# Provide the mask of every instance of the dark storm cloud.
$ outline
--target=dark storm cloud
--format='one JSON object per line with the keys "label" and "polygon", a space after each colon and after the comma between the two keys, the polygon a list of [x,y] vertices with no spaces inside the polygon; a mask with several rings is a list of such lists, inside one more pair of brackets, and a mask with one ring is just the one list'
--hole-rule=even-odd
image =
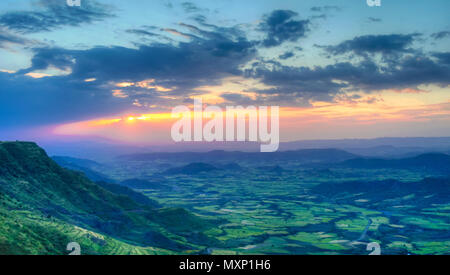
{"label": "dark storm cloud", "polygon": [[66,1],[46,0],[41,0],[40,3],[43,8],[42,11],[17,11],[4,13],[0,15],[0,25],[21,33],[32,33],[50,31],[66,26],[78,26],[99,21],[112,16],[108,8],[105,6],[93,1],[83,1],[83,5],[79,7],[71,7],[66,4]]}
{"label": "dark storm cloud", "polygon": [[400,53],[410,52],[413,50],[408,46],[411,46],[414,41],[416,37],[420,36],[420,34],[392,34],[390,35],[371,35],[359,36],[354,38],[350,40],[347,40],[335,46],[328,46],[324,47],[327,51],[333,54],[339,54],[352,53],[363,56],[369,54],[379,53],[381,54],[388,55]]}
{"label": "dark storm cloud", "polygon": [[271,47],[278,46],[286,42],[295,42],[306,35],[306,33],[309,29],[310,20],[299,20],[293,19],[299,15],[296,12],[288,10],[275,10],[270,14],[266,16],[264,20],[260,25],[260,30],[266,33],[266,38],[262,42],[263,47]]}
{"label": "dark storm cloud", "polygon": [[442,31],[440,32],[434,33],[431,35],[434,39],[438,40],[450,37],[450,31]]}

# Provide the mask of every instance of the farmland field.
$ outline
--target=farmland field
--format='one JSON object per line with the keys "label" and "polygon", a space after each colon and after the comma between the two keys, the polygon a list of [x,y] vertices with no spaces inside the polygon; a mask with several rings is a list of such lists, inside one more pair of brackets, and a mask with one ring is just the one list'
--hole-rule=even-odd
{"label": "farmland field", "polygon": [[[208,253],[218,254],[368,254],[366,247],[369,242],[379,242],[383,254],[450,254],[449,242],[450,238],[450,202],[437,197],[445,194],[436,194],[437,190],[428,189],[420,190],[408,188],[408,183],[416,184],[425,178],[436,176],[436,173],[424,170],[396,169],[369,169],[309,167],[300,163],[285,162],[270,166],[258,166],[253,163],[237,162],[230,164],[218,162],[212,163],[221,169],[191,173],[160,173],[167,168],[181,166],[187,163],[166,163],[159,161],[121,161],[108,164],[111,178],[131,184],[139,178],[141,185],[136,189],[152,199],[167,207],[180,207],[185,208],[202,217],[216,218],[224,221],[221,225],[206,232],[210,236],[218,239],[221,243],[220,247],[205,247]],[[351,185],[360,182],[383,185],[386,181],[391,181],[400,186],[401,191],[390,192],[390,186],[358,191]],[[443,239],[447,242],[436,242]]]}

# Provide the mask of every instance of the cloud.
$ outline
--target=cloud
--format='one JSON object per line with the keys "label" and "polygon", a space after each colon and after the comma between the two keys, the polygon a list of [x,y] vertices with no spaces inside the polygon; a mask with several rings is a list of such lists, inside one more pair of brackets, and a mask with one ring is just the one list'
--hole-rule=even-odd
{"label": "cloud", "polygon": [[285,53],[280,55],[279,58],[283,60],[289,59],[290,58],[296,55],[292,52],[288,51],[289,52],[285,52]]}
{"label": "cloud", "polygon": [[245,75],[250,78],[260,79],[263,83],[274,88],[257,90],[258,94],[269,95],[283,95],[291,98],[291,103],[309,102],[311,100],[332,101],[335,96],[350,91],[363,91],[368,92],[387,89],[395,89],[399,90],[408,88],[416,90],[418,85],[431,84],[442,86],[450,85],[450,55],[446,53],[438,53],[434,55],[437,60],[422,55],[404,56],[385,65],[381,65],[370,59],[366,59],[358,63],[341,62],[326,66],[318,66],[313,68],[285,66],[275,62],[260,62],[254,63],[251,69],[246,70]]}
{"label": "cloud", "polygon": [[238,93],[222,93],[220,96],[224,99],[225,99],[227,103],[245,105],[251,105],[255,103],[255,101],[247,95]]}
{"label": "cloud", "polygon": [[301,38],[305,36],[309,28],[310,20],[298,20],[292,19],[299,15],[295,12],[290,10],[276,10],[271,13],[265,17],[264,21],[259,26],[260,30],[266,33],[266,38],[262,42],[263,47],[271,47],[278,46],[286,42],[296,42]]}
{"label": "cloud", "polygon": [[377,23],[382,22],[382,19],[381,18],[369,17],[368,18],[369,23],[370,22]]}
{"label": "cloud", "polygon": [[[10,112],[8,117],[17,115],[18,123],[24,122],[32,115],[31,121],[38,121],[43,124],[72,119],[82,119],[97,114],[119,113],[131,108],[132,104],[144,107],[157,104],[169,104],[164,98],[174,98],[181,101],[193,94],[198,94],[197,87],[208,85],[220,84],[223,78],[232,75],[242,75],[241,67],[256,56],[255,44],[235,30],[231,29],[219,32],[198,29],[197,33],[188,42],[168,43],[160,43],[154,42],[133,48],[115,46],[109,47],[97,47],[79,50],[48,47],[34,49],[30,67],[19,71],[14,74],[2,75],[3,80],[11,84],[0,87],[1,106],[9,106],[3,110]],[[32,75],[50,69],[71,72],[63,77],[42,77],[39,82],[33,82],[30,77],[24,78],[25,74]],[[131,85],[118,88],[115,84],[123,82],[139,83],[152,79],[152,85]],[[16,89],[11,89],[12,82],[22,82],[19,93]],[[64,101],[63,107],[57,106],[59,101]],[[96,79],[87,83],[85,79]],[[23,100],[24,107],[19,106]],[[58,115],[59,110],[64,114]],[[98,104],[101,108],[95,109]]]}
{"label": "cloud", "polygon": [[[227,77],[238,76],[250,79],[252,84],[242,86],[243,92],[237,89],[218,91],[225,101],[239,104],[266,103],[290,106],[307,106],[313,101],[334,101],[338,98],[358,101],[358,98],[345,97],[350,91],[362,91],[369,92],[387,89],[410,91],[423,84],[449,85],[450,75],[450,56],[448,52],[434,53],[427,55],[413,49],[412,46],[418,34],[365,35],[356,37],[333,46],[321,46],[331,54],[350,54],[346,62],[338,62],[325,66],[301,66],[283,65],[280,60],[291,58],[295,53],[296,45],[283,45],[281,55],[277,50],[274,56],[258,56],[258,49],[278,46],[288,42],[296,42],[307,34],[310,24],[308,20],[299,20],[297,12],[286,10],[276,10],[264,17],[257,29],[264,32],[264,37],[257,41],[249,40],[247,35],[239,25],[231,27],[209,24],[204,16],[196,16],[193,24],[181,23],[172,28],[149,26],[125,30],[126,32],[144,37],[166,38],[170,33],[176,35],[171,39],[142,43],[132,48],[117,46],[99,46],[88,49],[69,49],[57,47],[41,47],[32,49],[31,66],[12,74],[0,73],[0,125],[44,124],[89,119],[93,117],[120,113],[134,108],[147,108],[154,105],[166,107],[178,102],[182,102],[191,96],[208,92],[200,87],[220,86]],[[24,76],[45,72],[49,69],[56,69],[70,73],[64,76],[50,76],[37,79]],[[6,43],[20,43],[20,37],[0,31],[0,47]],[[377,54],[395,56],[387,62],[380,62]],[[65,25],[57,24],[47,28],[52,29]],[[126,82],[134,85],[119,85]],[[13,116],[15,121],[6,121]],[[147,85],[137,85],[146,81]],[[86,82],[88,78],[96,81]]]}
{"label": "cloud", "polygon": [[327,5],[325,6],[315,6],[310,9],[311,11],[316,12],[320,12],[337,11],[342,11],[342,8],[338,6]]}
{"label": "cloud", "polygon": [[71,70],[73,78],[80,79],[95,78],[99,81],[137,81],[154,78],[169,84],[164,86],[179,86],[189,89],[209,80],[213,82],[227,75],[240,74],[239,66],[245,63],[256,55],[255,45],[244,37],[238,37],[224,33],[209,33],[207,37],[193,37],[192,41],[180,42],[176,45],[170,44],[155,43],[140,46],[136,49],[123,47],[97,47],[86,50],[71,50],[59,48],[36,48],[31,67],[17,73],[25,73],[37,70],[43,70],[49,67],[54,67],[64,70]]}
{"label": "cloud", "polygon": [[195,38],[195,37],[189,34],[185,33],[183,33],[175,29],[169,28],[166,28],[162,29],[162,30],[169,33],[173,35],[179,36],[184,38],[189,39]]}
{"label": "cloud", "polygon": [[196,6],[194,3],[190,2],[184,2],[180,5],[182,5],[182,7],[186,13],[194,13],[202,11],[202,9]]}
{"label": "cloud", "polygon": [[149,36],[157,37],[161,35],[154,33],[147,30],[141,29],[129,29],[125,31],[128,33],[134,34],[138,35]]}
{"label": "cloud", "polygon": [[25,74],[35,71],[43,70],[47,69],[51,67],[56,68],[62,71],[69,71],[74,66],[75,60],[72,54],[67,50],[60,48],[39,48],[34,50],[35,53],[31,61],[31,67],[26,69],[20,70],[16,73],[20,75]]}
{"label": "cloud", "polygon": [[335,46],[328,46],[324,47],[327,51],[333,54],[338,54],[353,53],[359,55],[364,56],[368,54],[372,54],[379,53],[385,55],[390,55],[399,53],[412,52],[412,49],[408,47],[411,46],[414,41],[416,37],[420,36],[420,34],[392,34],[388,35],[370,35],[358,36],[350,40],[347,40]]}
{"label": "cloud", "polygon": [[65,1],[47,0],[41,0],[40,3],[43,8],[41,11],[19,11],[7,12],[0,15],[0,25],[14,31],[21,33],[33,33],[51,31],[66,26],[79,26],[83,24],[87,24],[103,20],[106,18],[113,16],[107,6],[98,3],[94,1],[83,1],[83,5],[79,7],[71,7],[66,4]]}
{"label": "cloud", "polygon": [[436,40],[438,40],[450,37],[450,31],[443,31],[435,33],[434,33],[430,36]]}
{"label": "cloud", "polygon": [[8,44],[13,44],[22,45],[28,43],[28,40],[26,39],[10,33],[5,30],[0,28],[0,48],[6,48]]}
{"label": "cloud", "polygon": [[442,52],[440,53],[434,53],[433,56],[439,60],[439,62],[443,63],[444,64],[450,65],[450,52]]}
{"label": "cloud", "polygon": [[57,77],[34,78],[25,76],[15,75],[0,72],[0,113],[0,123],[3,129],[25,126],[41,126],[51,124],[92,118],[98,116],[117,114],[117,111],[129,109],[131,105],[129,100],[115,98],[111,96],[111,92],[98,86],[91,82],[74,82],[69,76]]}

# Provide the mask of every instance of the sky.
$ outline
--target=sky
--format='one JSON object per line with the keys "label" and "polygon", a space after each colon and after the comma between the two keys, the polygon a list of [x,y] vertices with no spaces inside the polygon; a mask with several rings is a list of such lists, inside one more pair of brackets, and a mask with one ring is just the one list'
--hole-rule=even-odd
{"label": "sky", "polygon": [[232,106],[280,106],[280,141],[315,139],[436,136],[450,136],[450,2],[446,0],[381,0],[381,7],[369,7],[365,0],[249,0],[155,1],[81,0],[81,6],[68,6],[65,0],[1,0],[0,5],[0,140],[52,140],[102,138],[133,144],[154,144],[170,142],[170,129],[174,122],[170,115],[172,108],[179,105],[192,106],[194,98],[201,97],[205,105]]}

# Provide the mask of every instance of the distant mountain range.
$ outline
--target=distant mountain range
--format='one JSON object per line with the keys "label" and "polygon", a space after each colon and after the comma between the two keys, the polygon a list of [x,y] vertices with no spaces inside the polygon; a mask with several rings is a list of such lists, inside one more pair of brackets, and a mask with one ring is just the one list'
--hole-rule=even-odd
{"label": "distant mountain range", "polygon": [[[205,152],[218,150],[231,151],[258,152],[260,148],[259,143],[253,142],[190,142],[172,143],[156,145],[138,146],[129,145],[113,142],[109,140],[96,139],[80,141],[78,140],[73,140],[65,142],[59,141],[43,141],[38,143],[52,155],[61,155],[98,160],[101,161],[108,160],[120,155],[129,155],[139,153],[162,152],[183,152],[187,151],[196,152]],[[304,149],[319,149],[334,148],[343,150],[357,155],[379,157],[403,157],[432,152],[450,153],[450,137],[387,137],[385,138],[362,139],[306,140],[287,142],[281,142],[279,151],[292,151]]]}
{"label": "distant mountain range", "polygon": [[[419,170],[424,169],[450,175],[450,155],[437,153],[431,153],[427,154],[422,154],[414,157],[397,159],[364,158],[360,157],[354,158],[339,162],[326,162],[324,157],[322,162],[318,162],[317,158],[311,162],[307,163],[305,167],[315,168],[332,167],[341,167],[361,169],[402,169]],[[214,162],[216,158],[208,158],[213,155],[206,153],[195,153],[196,159],[200,159],[208,162],[208,163],[200,162],[195,162],[169,169],[161,173],[163,175],[175,175],[179,174],[190,175],[196,175],[202,173],[207,173],[221,170],[235,172],[245,171],[245,168],[236,163],[221,165],[213,165],[209,163]],[[254,168],[267,172],[273,172],[277,174],[281,174],[286,170],[279,165],[271,166],[255,166]],[[147,157],[148,155],[131,158],[134,160],[153,160],[162,158],[166,160],[170,159],[179,153],[173,153],[169,155]],[[240,157],[234,160],[248,162],[254,161],[257,163],[261,162],[252,157],[248,158],[244,158],[239,154],[235,154]],[[139,180],[134,180],[134,184],[132,188],[142,188],[137,186],[151,186],[150,182],[139,182]],[[290,160],[290,156],[283,156],[285,157],[274,158],[274,160]],[[185,156],[184,160],[190,160],[190,158]],[[293,160],[298,160],[294,156]],[[126,186],[131,186],[127,182]]]}
{"label": "distant mountain range", "polygon": [[429,153],[427,154],[422,154],[414,157],[398,159],[390,159],[368,158],[357,158],[348,160],[341,163],[340,162],[340,166],[348,167],[353,168],[376,169],[384,168],[397,169],[423,169],[434,170],[439,172],[446,173],[450,174],[450,155],[438,153]]}
{"label": "distant mountain range", "polygon": [[284,161],[294,161],[307,163],[312,162],[339,162],[357,157],[356,155],[337,149],[304,149],[306,150],[286,151],[282,151],[270,153],[251,152],[229,151],[219,151],[219,150],[207,152],[191,152],[155,153],[139,154],[125,155],[118,158],[123,160],[146,161],[161,160],[183,162],[233,162],[238,160],[241,161],[265,162]]}

